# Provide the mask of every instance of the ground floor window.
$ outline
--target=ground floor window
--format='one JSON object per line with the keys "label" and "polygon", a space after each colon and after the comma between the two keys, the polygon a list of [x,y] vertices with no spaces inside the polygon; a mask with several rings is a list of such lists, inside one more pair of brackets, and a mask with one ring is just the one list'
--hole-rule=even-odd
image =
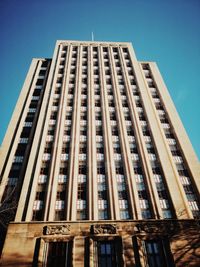
{"label": "ground floor window", "polygon": [[48,242],[47,245],[46,253],[44,263],[44,267],[71,267],[72,265],[72,241],[67,241],[69,242]]}
{"label": "ground floor window", "polygon": [[167,264],[168,259],[166,259],[165,254],[165,248],[163,243],[162,240],[147,240],[142,242],[146,253],[146,263],[147,261],[146,267],[165,267],[169,266]]}
{"label": "ground floor window", "polygon": [[119,240],[102,240],[104,241],[99,241],[95,242],[96,250],[96,267],[118,267],[122,266],[121,250],[119,242]]}

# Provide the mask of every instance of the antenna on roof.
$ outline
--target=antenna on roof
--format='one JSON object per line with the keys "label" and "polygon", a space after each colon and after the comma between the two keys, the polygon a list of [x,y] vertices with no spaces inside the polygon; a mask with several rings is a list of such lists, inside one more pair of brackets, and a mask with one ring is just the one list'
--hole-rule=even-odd
{"label": "antenna on roof", "polygon": [[92,37],[92,41],[94,41],[94,33],[93,32],[91,33]]}

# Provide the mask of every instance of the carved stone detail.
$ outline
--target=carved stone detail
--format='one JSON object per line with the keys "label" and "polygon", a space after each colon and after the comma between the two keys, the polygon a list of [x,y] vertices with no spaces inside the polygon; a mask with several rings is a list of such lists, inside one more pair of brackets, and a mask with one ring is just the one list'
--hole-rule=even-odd
{"label": "carved stone detail", "polygon": [[117,232],[116,225],[112,224],[93,224],[95,225],[91,225],[91,230],[90,230],[92,234],[116,234]]}
{"label": "carved stone detail", "polygon": [[170,233],[175,230],[175,225],[172,223],[164,223],[160,222],[159,224],[157,223],[144,223],[136,224],[134,228],[134,232],[137,233],[143,233],[141,232],[148,233]]}
{"label": "carved stone detail", "polygon": [[47,225],[49,226],[45,226],[43,229],[43,233],[46,235],[68,235],[70,232],[70,225]]}

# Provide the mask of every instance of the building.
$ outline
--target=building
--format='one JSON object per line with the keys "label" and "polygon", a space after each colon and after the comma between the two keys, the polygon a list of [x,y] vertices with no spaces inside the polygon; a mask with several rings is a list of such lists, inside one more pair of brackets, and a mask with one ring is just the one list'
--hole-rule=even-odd
{"label": "building", "polygon": [[200,266],[199,227],[200,204],[199,199],[199,185],[200,173],[199,162],[195,154],[155,62],[138,62],[130,43],[64,41],[57,41],[52,59],[33,59],[4,140],[1,149],[1,187],[0,195],[5,217],[13,221],[9,225],[2,254],[1,266],[95,266],[130,266],[145,267]]}

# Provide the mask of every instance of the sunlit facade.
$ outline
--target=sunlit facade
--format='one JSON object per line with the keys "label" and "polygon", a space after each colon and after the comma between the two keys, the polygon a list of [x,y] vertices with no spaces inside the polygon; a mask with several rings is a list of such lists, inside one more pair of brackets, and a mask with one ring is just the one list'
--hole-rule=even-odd
{"label": "sunlit facade", "polygon": [[92,266],[96,267],[113,266],[161,267],[182,266],[200,266],[198,236],[200,211],[199,192],[200,167],[199,163],[157,67],[155,62],[138,62],[130,43],[66,41],[57,41],[52,59],[33,59],[4,140],[1,149],[1,178],[0,197],[2,205],[12,210],[11,216],[2,254],[2,266],[13,266],[14,262],[20,266]]}

